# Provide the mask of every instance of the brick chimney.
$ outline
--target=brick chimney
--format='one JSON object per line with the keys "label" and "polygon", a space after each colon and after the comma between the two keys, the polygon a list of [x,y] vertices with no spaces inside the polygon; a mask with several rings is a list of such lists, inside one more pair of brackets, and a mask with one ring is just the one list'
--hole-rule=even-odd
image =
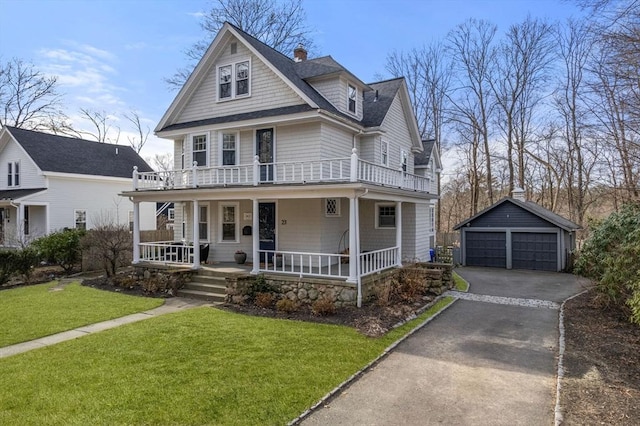
{"label": "brick chimney", "polygon": [[526,200],[526,195],[525,197],[526,192],[524,189],[520,188],[514,188],[512,192],[512,198],[519,201],[525,202]]}
{"label": "brick chimney", "polygon": [[295,62],[299,62],[306,61],[307,59],[307,51],[301,43],[296,46],[293,52],[294,56],[294,60]]}

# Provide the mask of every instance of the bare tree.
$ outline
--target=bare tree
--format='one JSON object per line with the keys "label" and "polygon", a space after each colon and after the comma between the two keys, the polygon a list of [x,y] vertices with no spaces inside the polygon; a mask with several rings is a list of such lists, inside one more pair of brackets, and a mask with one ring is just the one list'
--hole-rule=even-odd
{"label": "bare tree", "polygon": [[147,141],[150,133],[150,129],[149,126],[144,127],[141,122],[139,114],[135,111],[131,111],[129,114],[125,114],[125,118],[133,125],[137,135],[136,137],[128,137],[129,142],[131,147],[138,153],[140,152]]}
{"label": "bare tree", "polygon": [[474,141],[476,137],[484,150],[485,160],[485,173],[487,195],[490,203],[494,202],[491,161],[489,121],[494,107],[491,97],[490,83],[492,76],[492,65],[494,61],[495,51],[492,45],[497,29],[495,25],[483,20],[470,19],[458,26],[448,35],[449,45],[454,61],[459,68],[458,86],[449,99],[453,105],[453,115],[455,120],[463,120],[472,127]]}
{"label": "bare tree", "polygon": [[172,77],[165,79],[171,88],[179,88],[185,83],[196,64],[202,57],[213,39],[225,22],[229,22],[285,55],[289,55],[298,44],[303,44],[307,50],[313,50],[313,42],[310,37],[311,31],[306,24],[306,15],[301,0],[215,0],[212,7],[204,16],[201,23],[201,27],[205,32],[205,38],[188,49],[186,53],[189,63],[186,67],[179,69]]}
{"label": "bare tree", "polygon": [[[105,111],[100,112],[84,108],[80,108],[81,116],[91,124],[93,129],[92,131],[81,131],[80,134],[87,135],[99,142],[104,143],[118,143],[120,135],[120,128],[111,124],[114,120],[114,115],[106,113]],[[110,137],[109,135],[112,130],[116,132],[116,137]]]}
{"label": "bare tree", "polygon": [[0,126],[10,126],[35,130],[45,130],[56,127],[67,119],[61,110],[61,96],[57,91],[57,78],[45,76],[31,64],[15,58],[10,61],[0,65]]}
{"label": "bare tree", "polygon": [[149,158],[146,162],[151,163],[155,170],[162,172],[167,172],[173,170],[174,166],[173,160],[173,156],[169,153],[162,154],[155,154],[153,158]]}

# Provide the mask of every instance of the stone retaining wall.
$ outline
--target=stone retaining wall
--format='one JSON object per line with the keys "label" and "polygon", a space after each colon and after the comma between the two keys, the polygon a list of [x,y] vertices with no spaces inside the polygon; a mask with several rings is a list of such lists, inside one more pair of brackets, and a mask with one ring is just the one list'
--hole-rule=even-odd
{"label": "stone retaining wall", "polygon": [[[313,304],[316,300],[324,298],[334,302],[336,307],[355,306],[357,302],[357,287],[355,283],[349,283],[342,281],[325,280],[305,277],[295,277],[264,274],[265,282],[275,289],[281,296],[302,304]],[[374,301],[381,287],[392,281],[396,282],[401,279],[403,274],[411,274],[425,280],[425,288],[427,292],[438,295],[451,288],[453,284],[452,277],[452,265],[435,263],[406,264],[402,269],[394,269],[363,278],[362,286],[363,301],[368,302]],[[227,301],[234,303],[244,303],[249,297],[250,287],[256,278],[252,276],[243,276],[235,279],[227,278]]]}

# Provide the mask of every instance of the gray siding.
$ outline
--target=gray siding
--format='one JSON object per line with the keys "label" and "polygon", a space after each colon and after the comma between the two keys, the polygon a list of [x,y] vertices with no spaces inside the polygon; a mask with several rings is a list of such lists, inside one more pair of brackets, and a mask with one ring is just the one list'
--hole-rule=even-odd
{"label": "gray siding", "polygon": [[470,222],[470,227],[497,227],[501,228],[526,227],[556,227],[541,218],[509,202],[505,202]]}

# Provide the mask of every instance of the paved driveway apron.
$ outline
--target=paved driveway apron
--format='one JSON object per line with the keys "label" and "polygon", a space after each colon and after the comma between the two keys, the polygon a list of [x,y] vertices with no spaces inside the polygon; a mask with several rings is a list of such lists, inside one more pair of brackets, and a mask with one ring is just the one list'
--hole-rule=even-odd
{"label": "paved driveway apron", "polygon": [[429,425],[433,424],[462,425],[552,425],[554,420],[556,361],[558,337],[558,309],[562,300],[583,290],[584,282],[569,274],[467,267],[456,271],[471,284],[470,294],[453,293],[461,299],[422,329],[403,342],[386,358],[326,405],[304,420],[303,425]]}

